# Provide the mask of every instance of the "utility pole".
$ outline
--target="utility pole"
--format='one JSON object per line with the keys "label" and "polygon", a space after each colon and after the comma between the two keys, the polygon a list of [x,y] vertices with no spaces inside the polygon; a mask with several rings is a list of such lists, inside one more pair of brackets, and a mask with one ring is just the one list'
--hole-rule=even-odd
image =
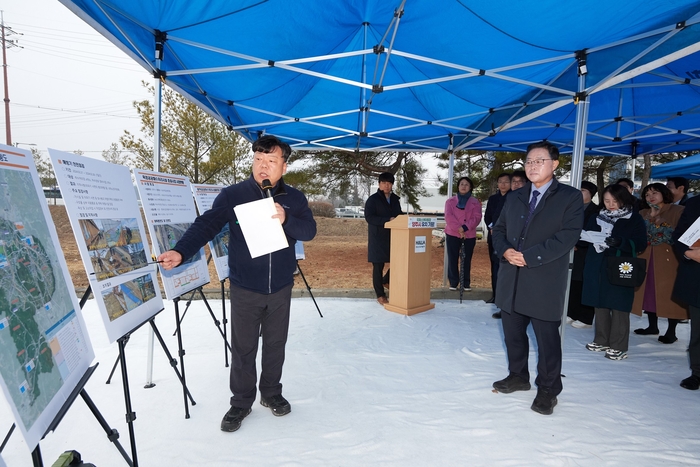
{"label": "utility pole", "polygon": [[4,99],[5,115],[6,137],[6,145],[12,146],[10,115],[10,109],[9,105],[10,103],[8,87],[8,78],[7,69],[6,48],[18,46],[15,41],[6,38],[7,36],[16,33],[10,28],[5,26],[3,12],[0,10],[0,25],[2,45],[2,60],[4,84]]}

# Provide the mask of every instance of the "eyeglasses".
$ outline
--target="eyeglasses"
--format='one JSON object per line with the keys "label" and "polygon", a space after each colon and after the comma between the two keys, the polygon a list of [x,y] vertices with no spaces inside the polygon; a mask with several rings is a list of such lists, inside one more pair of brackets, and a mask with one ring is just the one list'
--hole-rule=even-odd
{"label": "eyeglasses", "polygon": [[540,159],[536,159],[526,160],[525,163],[526,166],[536,166],[538,167],[544,165],[545,161],[549,161],[553,159],[546,158],[542,158]]}

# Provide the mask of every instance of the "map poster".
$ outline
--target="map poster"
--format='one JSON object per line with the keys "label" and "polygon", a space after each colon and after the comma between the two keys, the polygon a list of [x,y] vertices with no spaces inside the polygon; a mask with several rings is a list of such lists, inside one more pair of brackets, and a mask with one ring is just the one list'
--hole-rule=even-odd
{"label": "map poster", "polygon": [[0,145],[0,384],[29,450],[34,449],[94,359],[93,351],[73,286],[31,153],[17,148]]}
{"label": "map poster", "polygon": [[[228,258],[229,226],[227,223],[221,231],[209,244],[217,275],[220,281],[226,280],[229,275]],[[217,185],[192,184],[193,195],[200,215],[211,208],[214,200],[225,186]]]}
{"label": "map poster", "polygon": [[[156,257],[173,247],[193,222],[197,215],[188,177],[135,169],[134,173],[138,190],[151,237]],[[168,272],[160,267],[161,276],[167,298],[171,300],[210,282],[207,263],[203,248],[196,254]]]}
{"label": "map poster", "polygon": [[49,149],[49,155],[65,202],[66,208],[92,291],[101,314],[109,340],[113,342],[141,325],[163,309],[163,303],[139,207],[129,168],[74,154]]}

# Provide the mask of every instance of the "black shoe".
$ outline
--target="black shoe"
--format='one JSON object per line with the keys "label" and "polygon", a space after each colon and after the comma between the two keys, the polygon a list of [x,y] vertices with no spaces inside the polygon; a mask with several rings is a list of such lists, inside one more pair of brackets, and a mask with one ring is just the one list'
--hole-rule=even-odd
{"label": "black shoe", "polygon": [[553,413],[553,409],[557,404],[557,397],[552,395],[540,389],[538,389],[537,395],[532,404],[531,409],[536,412],[545,415],[550,415]]}
{"label": "black shoe", "polygon": [[497,319],[502,319],[500,310],[499,311],[492,314],[492,318]]}
{"label": "black shoe", "polygon": [[266,398],[261,396],[260,402],[262,406],[270,408],[274,416],[283,416],[291,412],[291,406],[287,400],[280,394]]}
{"label": "black shoe", "polygon": [[700,387],[700,377],[695,375],[691,375],[691,376],[681,381],[680,386],[686,389],[691,390],[698,390]]}
{"label": "black shoe", "polygon": [[657,329],[645,328],[634,329],[634,333],[640,335],[658,335],[659,333],[658,327]]}
{"label": "black shoe", "polygon": [[237,407],[232,406],[229,410],[225,415],[221,423],[221,430],[227,432],[233,432],[239,429],[241,425],[244,418],[251,413],[251,408],[247,408]]}
{"label": "black shoe", "polygon": [[530,383],[515,375],[511,374],[509,376],[502,380],[493,383],[493,387],[499,392],[508,394],[517,391],[526,391],[531,389]]}
{"label": "black shoe", "polygon": [[485,303],[495,303],[495,298],[493,295],[492,297],[485,301]]}
{"label": "black shoe", "polygon": [[658,340],[663,343],[666,344],[671,344],[677,341],[678,340],[676,336],[672,336],[662,335],[663,336],[659,336]]}

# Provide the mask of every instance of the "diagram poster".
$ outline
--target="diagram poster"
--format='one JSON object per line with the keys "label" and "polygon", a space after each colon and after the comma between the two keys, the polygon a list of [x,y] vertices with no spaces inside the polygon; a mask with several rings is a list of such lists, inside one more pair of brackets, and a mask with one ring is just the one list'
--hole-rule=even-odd
{"label": "diagram poster", "polygon": [[113,342],[142,324],[163,309],[163,303],[139,207],[129,168],[74,154],[49,149],[50,157],[87,275],[109,338]]}
{"label": "diagram poster", "polygon": [[[183,176],[140,170],[133,170],[156,256],[171,249],[193,222],[197,215],[190,185],[189,179]],[[210,281],[207,263],[203,247],[197,254],[183,262],[180,266],[168,271],[160,268],[161,276],[167,298],[172,300],[196,288],[206,284]]]}
{"label": "diagram poster", "polygon": [[[217,275],[220,281],[226,280],[229,276],[228,257],[229,229],[229,225],[226,224],[221,231],[209,244]],[[214,200],[225,186],[217,185],[192,184],[193,193],[197,208],[200,214],[204,213],[211,208]]]}
{"label": "diagram poster", "polygon": [[0,381],[5,395],[29,449],[33,450],[94,359],[93,351],[73,286],[31,153],[12,147],[0,145]]}

